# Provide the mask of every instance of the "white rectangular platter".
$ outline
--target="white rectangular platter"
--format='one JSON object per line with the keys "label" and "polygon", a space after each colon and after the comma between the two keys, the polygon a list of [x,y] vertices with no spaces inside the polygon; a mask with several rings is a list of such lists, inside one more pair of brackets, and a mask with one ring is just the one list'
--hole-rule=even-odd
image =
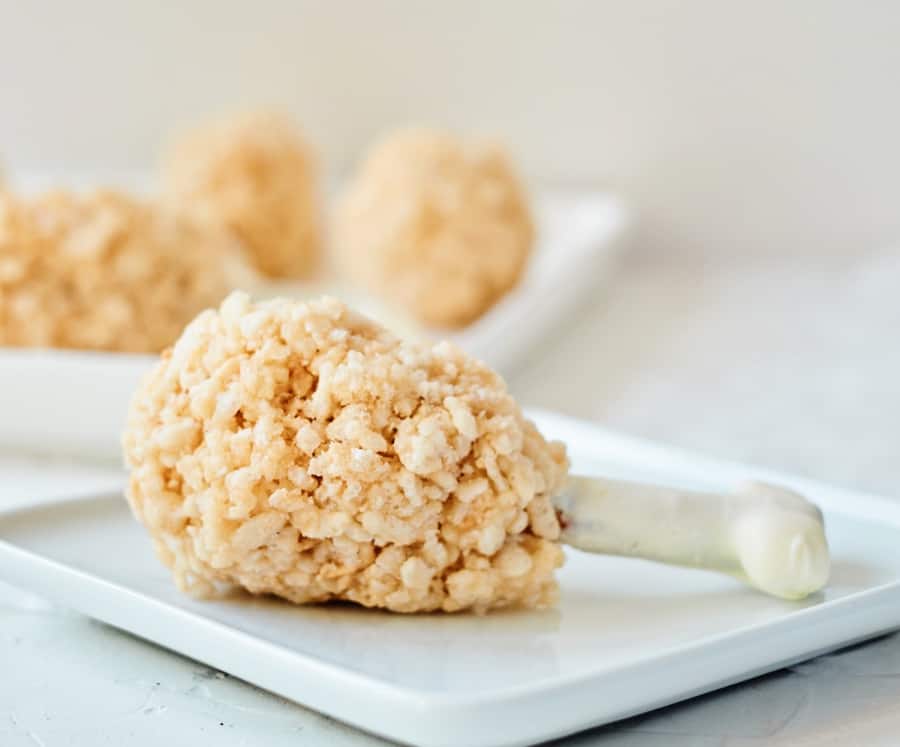
{"label": "white rectangular platter", "polygon": [[[526,273],[519,285],[473,324],[460,331],[424,330],[426,336],[451,339],[473,355],[504,373],[511,372],[538,341],[565,325],[574,311],[605,283],[625,245],[630,218],[628,208],[617,197],[599,192],[546,190],[535,195],[537,242]],[[87,456],[119,460],[119,440],[128,401],[142,375],[152,366],[157,356],[54,350],[0,349],[0,449],[22,453]],[[376,317],[385,310],[377,305],[367,306],[364,299],[352,294],[347,302],[360,304],[363,312]],[[292,295],[302,291],[298,285],[272,287],[272,293]],[[341,295],[340,285],[328,291]]]}
{"label": "white rectangular platter", "polygon": [[556,415],[532,411],[542,431],[569,444],[575,471],[719,489],[749,477],[781,482],[809,495],[825,509],[834,562],[832,582],[824,593],[802,603],[779,601],[748,590],[729,578],[636,561],[571,553],[560,574],[561,600],[558,608],[540,612],[514,611],[486,615],[395,615],[342,605],[299,607],[273,600],[240,596],[221,602],[194,602],[176,591],[119,494],[29,507],[0,515],[0,578],[354,725],[395,740],[426,747],[522,745],[556,737],[672,703],[900,627],[900,504],[746,467],[712,461],[632,439]]}

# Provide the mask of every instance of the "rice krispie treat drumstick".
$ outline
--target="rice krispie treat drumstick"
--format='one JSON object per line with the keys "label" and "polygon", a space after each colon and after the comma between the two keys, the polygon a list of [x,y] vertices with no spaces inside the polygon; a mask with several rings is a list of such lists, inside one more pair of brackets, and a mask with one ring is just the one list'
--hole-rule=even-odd
{"label": "rice krispie treat drumstick", "polygon": [[267,276],[275,278],[307,278],[318,268],[320,251],[319,208],[313,151],[289,118],[275,113],[257,112],[214,123],[190,133],[175,144],[164,164],[164,195],[171,208],[228,230],[242,243],[255,267]]}
{"label": "rice krispie treat drumstick", "polygon": [[[254,305],[244,294],[234,294],[216,311],[202,312],[144,381],[132,401],[123,447],[131,470],[128,498],[136,515],[149,530],[161,559],[172,569],[179,587],[204,595],[231,585],[300,602],[342,599],[401,612],[483,610],[511,605],[542,607],[553,603],[557,591],[553,573],[562,563],[561,537],[581,547],[685,561],[678,543],[644,542],[652,524],[633,523],[641,507],[652,509],[661,501],[646,493],[635,498],[591,489],[565,490],[567,465],[564,445],[546,441],[523,415],[497,374],[449,344],[426,346],[403,342],[332,299],[300,304],[282,299]],[[703,511],[670,512],[670,517],[694,532],[724,533],[714,502]],[[749,522],[744,528],[768,540],[769,525]]]}
{"label": "rice krispie treat drumstick", "polygon": [[160,210],[157,206],[107,189],[84,193],[54,191],[26,199],[0,190],[0,345],[22,347],[60,347],[135,352],[157,352],[174,342],[186,323],[204,308],[219,303],[235,285],[248,279],[234,240],[219,231],[203,229],[189,221]]}
{"label": "rice krispie treat drumstick", "polygon": [[179,587],[208,594],[221,585],[237,585],[256,593],[273,593],[299,603],[340,598],[402,612],[552,604],[556,588],[552,572],[562,563],[558,523],[550,498],[562,488],[567,470],[564,446],[546,442],[522,414],[498,375],[449,344],[427,347],[406,343],[332,299],[307,303],[279,300],[253,305],[245,295],[234,294],[217,310],[201,313],[143,383],[132,402],[123,445],[131,472],[128,496],[137,517],[148,527],[161,559],[173,569]]}
{"label": "rice krispie treat drumstick", "polygon": [[375,145],[344,194],[334,215],[334,237],[339,264],[352,280],[431,326],[460,327],[474,321],[519,282],[531,252],[534,238],[533,222],[522,186],[504,149],[495,143],[463,141],[447,133],[422,129],[413,129],[396,132]]}

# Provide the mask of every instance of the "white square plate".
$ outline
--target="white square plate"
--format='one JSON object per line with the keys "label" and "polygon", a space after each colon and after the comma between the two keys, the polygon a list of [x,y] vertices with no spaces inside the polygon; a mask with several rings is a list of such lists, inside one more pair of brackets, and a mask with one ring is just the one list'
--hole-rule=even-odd
{"label": "white square plate", "polygon": [[[627,208],[615,196],[593,192],[566,192],[557,190],[538,193],[534,199],[538,239],[528,269],[520,284],[476,322],[461,331],[425,330],[431,337],[451,339],[473,355],[503,373],[510,373],[532,346],[565,323],[575,309],[608,278],[615,260],[623,248],[630,218]],[[157,356],[53,350],[0,349],[0,448],[25,453],[62,454],[119,459],[119,440],[128,401],[139,380],[154,362]],[[361,310],[376,317],[384,310],[351,293],[348,302],[362,305]],[[258,289],[286,295],[298,294],[302,287],[289,284]],[[339,286],[329,292],[341,293]]]}
{"label": "white square plate", "polygon": [[900,505],[759,470],[716,462],[613,434],[597,427],[545,413],[530,413],[545,434],[568,442],[576,470],[702,488],[723,488],[749,476],[779,482],[806,493],[824,507],[834,559],[833,578],[826,592],[802,603],[789,603],[760,595],[723,576],[571,551],[560,577],[562,595],[558,608],[542,612],[512,611],[486,615],[395,615],[342,605],[298,607],[274,600],[238,596],[225,602],[195,602],[177,592],[121,497],[113,495],[23,509],[0,515],[0,577],[361,728],[398,740],[428,747],[521,745],[570,733],[660,706],[769,671],[900,626]]}

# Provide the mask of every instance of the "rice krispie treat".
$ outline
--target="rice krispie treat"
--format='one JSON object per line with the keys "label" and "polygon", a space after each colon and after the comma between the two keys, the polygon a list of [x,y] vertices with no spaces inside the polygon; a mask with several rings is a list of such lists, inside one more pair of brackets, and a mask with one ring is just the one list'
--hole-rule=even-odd
{"label": "rice krispie treat", "polygon": [[138,352],[158,352],[177,338],[186,323],[205,307],[216,305],[226,296],[240,267],[235,241],[224,234],[202,230],[180,218],[163,213],[151,205],[109,190],[83,194],[53,191],[28,200],[0,190],[0,346],[53,347]]}
{"label": "rice krispie treat", "polygon": [[224,226],[243,243],[250,259],[261,272],[271,277],[297,278],[310,276],[317,267],[319,256],[318,204],[312,151],[289,118],[270,113],[255,113],[216,123],[189,134],[175,145],[165,164],[164,187],[166,197],[174,209],[187,211],[205,221]]}
{"label": "rice krispie treat", "polygon": [[233,294],[216,310],[201,313],[143,382],[132,402],[123,444],[131,472],[128,497],[136,516],[148,528],[161,560],[173,570],[178,587],[204,596],[232,584],[256,593],[271,593],[299,603],[341,599],[400,612],[478,610],[514,605],[538,607],[554,603],[556,588],[553,574],[564,558],[556,541],[561,530],[550,500],[566,479],[567,461],[563,444],[546,442],[517,406],[498,375],[446,342],[430,348],[403,342],[331,298],[307,303],[278,300],[253,305],[245,294]]}
{"label": "rice krispie treat", "polygon": [[531,251],[534,237],[533,223],[523,189],[504,150],[493,143],[465,143],[448,134],[414,128],[394,134],[374,146],[335,212],[334,233],[338,258],[345,272],[360,285],[393,301],[427,324],[449,327],[463,326],[476,319],[519,281]]}

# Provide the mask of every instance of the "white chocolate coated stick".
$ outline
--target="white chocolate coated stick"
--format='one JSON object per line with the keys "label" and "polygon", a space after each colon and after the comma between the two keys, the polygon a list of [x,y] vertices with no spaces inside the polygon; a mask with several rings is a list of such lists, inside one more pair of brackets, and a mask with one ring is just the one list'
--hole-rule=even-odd
{"label": "white chocolate coated stick", "polygon": [[554,499],[563,527],[562,542],[589,552],[636,557],[672,564],[719,571],[735,576],[761,591],[786,599],[801,599],[823,588],[828,580],[830,561],[822,514],[815,505],[790,490],[763,483],[748,483],[732,494],[722,495],[590,477],[572,477],[567,489]]}

